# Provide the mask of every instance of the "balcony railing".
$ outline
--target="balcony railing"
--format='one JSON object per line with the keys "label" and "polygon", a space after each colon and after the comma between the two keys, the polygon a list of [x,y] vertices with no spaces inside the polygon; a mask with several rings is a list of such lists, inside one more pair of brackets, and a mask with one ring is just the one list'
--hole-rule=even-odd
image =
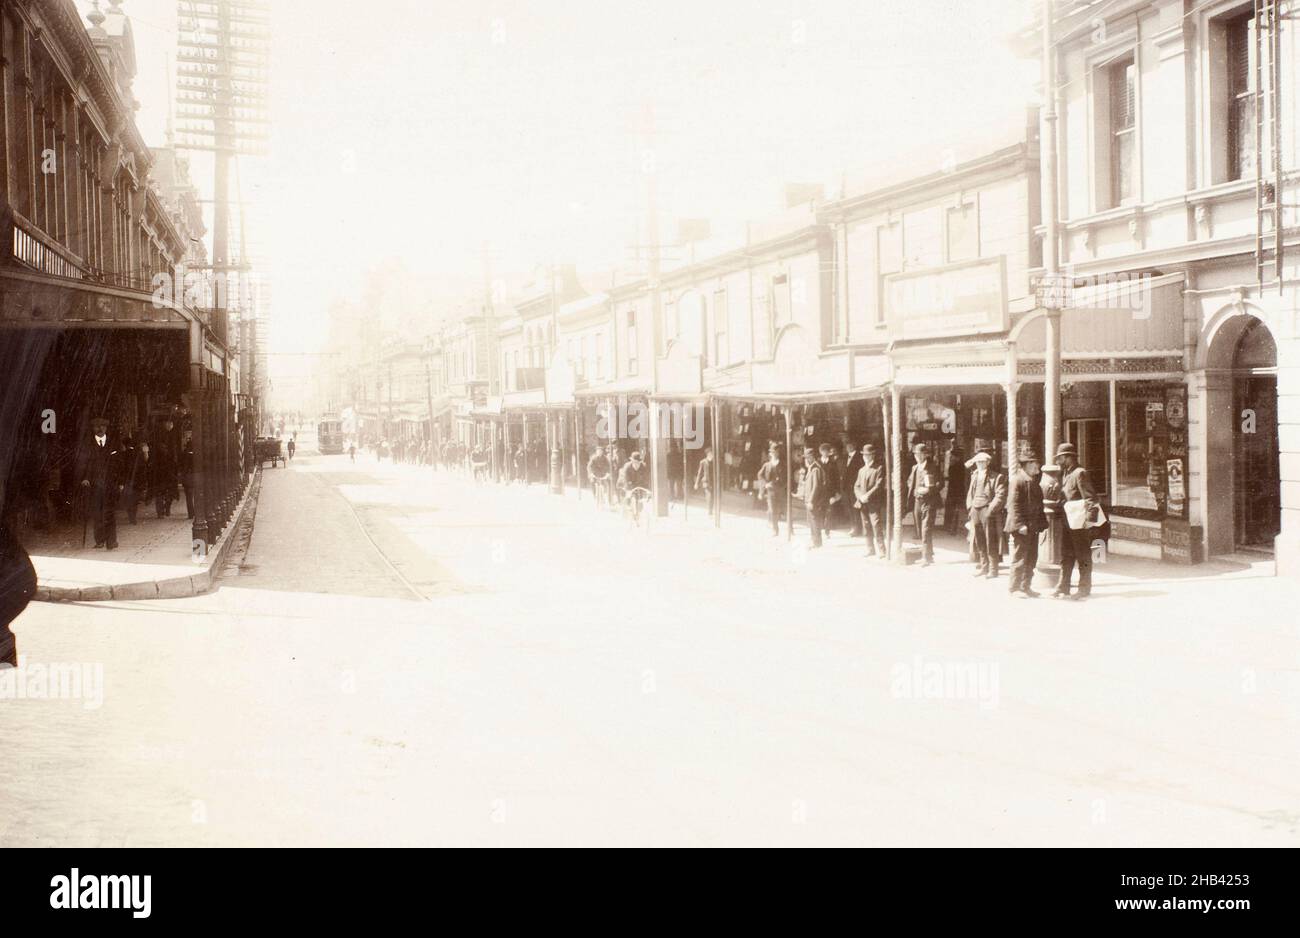
{"label": "balcony railing", "polygon": [[86,278],[87,270],[78,258],[34,227],[15,217],[12,235],[11,252],[14,259],[40,272],[60,277],[80,280]]}

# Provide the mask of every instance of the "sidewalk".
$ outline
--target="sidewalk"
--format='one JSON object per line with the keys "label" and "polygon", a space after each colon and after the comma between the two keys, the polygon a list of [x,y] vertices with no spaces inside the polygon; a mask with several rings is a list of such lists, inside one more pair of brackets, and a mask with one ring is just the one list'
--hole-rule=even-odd
{"label": "sidewalk", "polygon": [[[794,563],[803,569],[818,568],[817,575],[853,577],[855,569],[890,570],[892,566],[866,557],[865,539],[851,537],[847,527],[835,529],[820,552],[811,552],[802,502],[794,500],[794,536],[787,541],[787,523],[783,518],[779,537],[772,537],[765,513],[757,510],[748,496],[733,492],[724,493],[721,526],[715,528],[702,493],[691,492],[685,512],[680,501],[671,502],[668,517],[650,517],[649,536],[679,537],[686,534],[714,538],[714,545],[733,544],[736,558],[744,557],[769,571],[772,564]],[[1180,583],[1209,583],[1244,579],[1275,580],[1273,559],[1264,556],[1242,555],[1214,558],[1197,565],[1183,565],[1132,556],[1111,554],[1105,562],[1094,563],[1093,596],[1131,599],[1168,593],[1164,587]],[[551,495],[547,486],[536,483],[530,486],[488,483],[480,490],[487,497],[499,497],[551,506],[571,522],[582,522],[587,512],[597,517],[590,490],[567,485],[562,496]],[[964,581],[973,571],[965,538],[935,531],[935,572],[953,584]],[[388,463],[382,468],[392,474],[409,473],[427,478],[430,467]],[[1033,587],[1041,593],[1049,592],[1056,586],[1050,575],[1038,572]],[[910,518],[903,526],[903,547],[915,546]],[[465,473],[439,471],[442,478],[473,484]],[[1009,556],[1005,556],[998,587],[1005,591]],[[618,511],[608,511],[608,523],[623,524]]]}
{"label": "sidewalk", "polygon": [[223,557],[256,488],[256,478],[220,539],[201,557],[194,557],[190,520],[185,517],[183,500],[179,505],[181,513],[159,519],[150,505],[142,505],[135,525],[128,524],[125,511],[118,510],[117,534],[119,547],[112,551],[94,548],[89,532],[83,549],[80,529],[26,533],[24,543],[37,573],[36,600],[51,602],[72,602],[174,598],[196,595],[211,589]]}

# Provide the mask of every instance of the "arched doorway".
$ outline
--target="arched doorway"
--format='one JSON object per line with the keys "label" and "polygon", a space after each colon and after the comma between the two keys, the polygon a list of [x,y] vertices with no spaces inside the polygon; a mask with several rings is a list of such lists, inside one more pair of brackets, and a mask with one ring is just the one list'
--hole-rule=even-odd
{"label": "arched doorway", "polygon": [[1277,383],[1277,349],[1273,337],[1262,321],[1251,316],[1234,343],[1231,370],[1235,421],[1233,468],[1234,543],[1238,549],[1271,551],[1280,527],[1280,490]]}

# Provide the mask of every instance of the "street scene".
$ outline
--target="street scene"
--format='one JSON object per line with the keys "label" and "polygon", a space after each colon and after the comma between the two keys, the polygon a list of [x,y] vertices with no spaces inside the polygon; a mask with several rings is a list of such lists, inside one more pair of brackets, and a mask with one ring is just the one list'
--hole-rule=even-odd
{"label": "street scene", "polygon": [[1300,847],[1300,57],[1300,8],[1288,0],[1070,0],[797,5],[577,4],[563,11],[507,0],[479,9],[380,1],[366,23],[341,5],[242,0],[6,0],[0,13],[0,847]]}

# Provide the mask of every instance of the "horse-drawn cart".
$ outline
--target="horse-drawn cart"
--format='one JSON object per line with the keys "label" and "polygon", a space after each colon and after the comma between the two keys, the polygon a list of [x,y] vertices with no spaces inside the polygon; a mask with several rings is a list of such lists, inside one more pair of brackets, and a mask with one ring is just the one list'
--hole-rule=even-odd
{"label": "horse-drawn cart", "polygon": [[258,466],[263,467],[268,460],[273,467],[277,465],[283,465],[285,460],[281,448],[281,440],[276,437],[262,437],[255,440],[254,456]]}

